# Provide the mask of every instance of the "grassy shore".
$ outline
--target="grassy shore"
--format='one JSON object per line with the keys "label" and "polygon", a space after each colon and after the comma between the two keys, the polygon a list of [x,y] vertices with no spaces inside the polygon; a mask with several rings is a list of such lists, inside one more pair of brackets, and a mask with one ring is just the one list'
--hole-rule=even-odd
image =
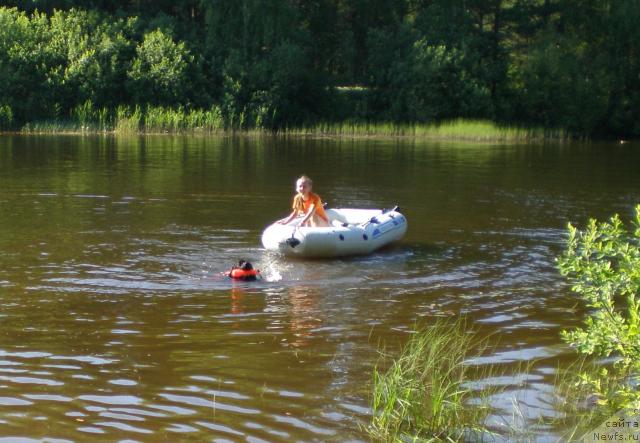
{"label": "grassy shore", "polygon": [[430,124],[406,124],[357,122],[323,123],[303,128],[293,128],[286,131],[293,134],[334,136],[341,137],[401,137],[443,140],[459,140],[495,142],[520,142],[550,140],[566,140],[570,138],[566,131],[537,128],[510,126],[500,125],[491,121],[481,120],[457,119],[454,120]]}
{"label": "grassy shore", "polygon": [[385,122],[362,122],[348,121],[337,123],[324,123],[274,130],[255,126],[248,123],[238,127],[227,122],[220,108],[215,106],[210,109],[196,109],[156,107],[137,107],[120,106],[113,110],[102,108],[98,109],[88,102],[75,108],[69,118],[52,121],[44,121],[29,123],[20,128],[20,132],[27,133],[103,133],[126,134],[222,134],[233,133],[270,134],[317,137],[370,138],[402,138],[448,140],[461,140],[481,142],[526,142],[552,140],[566,140],[571,137],[566,131],[537,128],[500,125],[492,121],[461,119],[429,124],[400,124]]}

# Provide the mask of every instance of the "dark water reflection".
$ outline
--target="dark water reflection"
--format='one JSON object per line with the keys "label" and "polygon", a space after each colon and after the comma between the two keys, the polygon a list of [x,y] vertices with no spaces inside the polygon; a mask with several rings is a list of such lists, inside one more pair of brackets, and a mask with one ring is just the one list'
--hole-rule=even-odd
{"label": "dark water reflection", "polygon": [[[415,142],[209,138],[1,137],[0,145],[0,437],[73,440],[349,441],[367,439],[359,427],[369,419],[368,390],[379,343],[396,350],[416,323],[429,324],[439,318],[466,315],[475,329],[496,339],[496,351],[475,364],[499,363],[511,375],[483,381],[511,387],[495,400],[497,427],[511,423],[514,397],[525,420],[552,413],[547,396],[555,369],[573,355],[559,343],[558,331],[578,324],[582,312],[554,269],[554,258],[561,250],[567,221],[582,223],[590,216],[604,218],[617,211],[627,217],[640,199],[639,151],[635,145],[496,146]],[[286,214],[297,174],[311,174],[322,197],[334,206],[379,207],[399,203],[410,221],[407,237],[399,244],[368,257],[315,261],[288,260],[262,251],[258,237],[272,219]],[[257,283],[232,283],[220,273],[241,257],[251,259],[266,277]],[[536,362],[526,375],[519,374],[521,362]],[[539,439],[553,438],[541,429]]]}

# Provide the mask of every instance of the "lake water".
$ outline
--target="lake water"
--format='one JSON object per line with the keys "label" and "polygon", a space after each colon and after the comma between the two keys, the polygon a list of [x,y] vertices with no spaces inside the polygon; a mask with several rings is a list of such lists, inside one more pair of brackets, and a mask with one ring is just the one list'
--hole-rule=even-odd
{"label": "lake water", "polygon": [[[640,146],[631,144],[591,144],[505,145],[395,141],[269,138],[5,136],[0,137],[0,437],[86,441],[368,441],[362,427],[368,422],[371,375],[382,346],[395,353],[416,325],[430,325],[440,318],[466,317],[469,325],[482,335],[491,334],[495,348],[482,362],[499,364],[510,376],[486,382],[505,383],[510,387],[494,401],[496,428],[509,426],[515,401],[526,420],[553,413],[547,397],[556,367],[570,361],[574,354],[560,342],[559,331],[579,325],[584,312],[555,269],[554,258],[562,251],[567,221],[583,225],[589,217],[605,218],[617,212],[627,220],[640,200]],[[266,225],[288,213],[297,176],[304,173],[314,178],[314,190],[333,207],[383,208],[398,204],[410,223],[406,237],[397,245],[366,257],[310,261],[286,259],[262,250],[259,236]],[[234,283],[220,274],[240,259],[248,259],[263,272],[263,281]],[[523,362],[535,362],[525,375],[519,374]],[[552,438],[539,429],[538,440]]]}

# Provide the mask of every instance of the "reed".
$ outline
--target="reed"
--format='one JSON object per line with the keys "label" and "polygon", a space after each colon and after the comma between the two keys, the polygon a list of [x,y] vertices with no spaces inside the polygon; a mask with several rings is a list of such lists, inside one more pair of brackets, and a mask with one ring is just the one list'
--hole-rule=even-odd
{"label": "reed", "polygon": [[140,133],[142,118],[142,113],[140,107],[136,106],[132,109],[127,106],[117,106],[115,115],[116,113],[114,132],[122,134]]}
{"label": "reed", "polygon": [[[495,389],[474,390],[472,380],[478,375],[478,368],[469,363],[470,358],[480,356],[486,349],[486,342],[465,331],[465,322],[458,321],[453,323],[439,322],[414,334],[403,349],[399,357],[393,360],[385,371],[378,364],[373,373],[372,420],[367,430],[371,438],[377,441],[442,441],[479,440],[490,433],[484,423],[490,411],[487,399],[495,393]],[[481,377],[486,378],[492,376],[485,371]]]}
{"label": "reed", "polygon": [[107,132],[113,130],[114,125],[113,124],[112,112],[110,112],[108,108],[97,108],[92,104],[91,100],[87,100],[87,101],[75,107],[71,111],[71,118],[69,123],[72,127],[75,126],[77,131],[90,133],[101,132]]}
{"label": "reed", "polygon": [[220,108],[215,106],[207,110],[199,109],[186,109],[181,106],[177,108],[171,108],[159,106],[149,106],[144,110],[142,121],[143,121],[141,131],[147,133],[210,133],[221,132],[225,130],[224,120]]}
{"label": "reed", "polygon": [[344,137],[405,137],[450,140],[489,141],[511,142],[524,141],[557,140],[565,140],[571,137],[565,130],[546,128],[502,125],[486,120],[455,119],[438,123],[426,124],[408,124],[384,122],[371,122],[349,121],[334,123],[324,122],[301,128],[291,128],[286,131],[293,134],[308,135],[320,135]]}
{"label": "reed", "polygon": [[88,126],[93,120],[93,112],[94,108],[91,100],[87,100],[87,101],[79,105],[72,109],[71,115],[73,120],[78,122],[80,126]]}
{"label": "reed", "polygon": [[68,119],[30,123],[24,126],[23,131],[28,132],[104,132],[127,133],[221,133],[239,130],[244,133],[259,134],[277,133],[282,135],[305,136],[329,136],[354,138],[369,137],[379,138],[390,137],[401,137],[446,140],[463,140],[481,142],[523,142],[553,140],[568,140],[571,136],[566,131],[532,127],[508,126],[484,120],[470,120],[460,119],[430,124],[403,124],[388,122],[347,121],[341,122],[320,122],[315,124],[283,128],[277,131],[261,127],[261,120],[257,120],[254,126],[247,126],[248,119],[244,112],[237,117],[229,116],[225,118],[220,107],[214,105],[209,109],[196,109],[180,106],[176,108],[149,105],[145,107],[121,105],[114,109],[98,108],[89,100],[73,108]]}

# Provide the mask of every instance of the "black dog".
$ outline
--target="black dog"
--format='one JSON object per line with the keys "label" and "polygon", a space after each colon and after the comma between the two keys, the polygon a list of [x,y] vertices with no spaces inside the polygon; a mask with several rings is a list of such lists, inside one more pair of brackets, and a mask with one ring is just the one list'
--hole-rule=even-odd
{"label": "black dog", "polygon": [[243,260],[240,260],[238,264],[238,268],[246,271],[253,270],[253,267],[251,263],[247,261]]}
{"label": "black dog", "polygon": [[233,266],[229,272],[228,276],[234,279],[239,279],[245,281],[253,281],[257,280],[258,273],[260,272],[254,269],[251,263],[245,260],[240,260],[237,266]]}

